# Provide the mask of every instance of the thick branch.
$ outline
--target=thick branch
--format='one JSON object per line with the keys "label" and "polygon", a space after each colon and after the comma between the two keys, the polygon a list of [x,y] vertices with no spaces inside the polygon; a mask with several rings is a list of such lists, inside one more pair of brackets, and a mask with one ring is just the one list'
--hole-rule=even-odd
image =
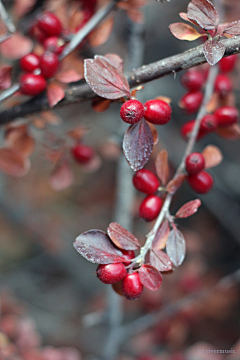
{"label": "thick branch", "polygon": [[[203,47],[202,45],[180,54],[146,65],[127,74],[127,77],[131,87],[135,87],[170,74],[172,74],[201,64],[206,62],[203,52]],[[47,94],[42,94],[42,95],[34,98],[27,102],[0,113],[0,124],[4,124],[10,122],[16,118],[21,117],[41,111],[50,109],[46,95]],[[75,84],[68,88],[65,93],[65,98],[56,106],[58,107],[81,102],[89,99],[93,99],[96,95],[85,82],[83,85],[82,82],[79,84]],[[221,43],[226,47],[225,56],[228,56],[240,52],[240,36],[236,36],[232,38],[221,40]]]}

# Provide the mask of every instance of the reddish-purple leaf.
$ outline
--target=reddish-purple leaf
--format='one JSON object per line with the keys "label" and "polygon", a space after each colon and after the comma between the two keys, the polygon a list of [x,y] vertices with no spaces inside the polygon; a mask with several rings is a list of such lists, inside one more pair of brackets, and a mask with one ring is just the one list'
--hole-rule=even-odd
{"label": "reddish-purple leaf", "polygon": [[115,67],[107,60],[101,56],[95,56],[94,59],[85,59],[84,64],[84,70],[85,78],[88,84],[95,93],[100,96],[109,99],[117,99],[125,96],[130,97],[130,90],[128,82],[124,74]]}
{"label": "reddish-purple leaf", "polygon": [[29,159],[28,158],[24,158],[12,149],[8,148],[1,148],[0,151],[0,169],[6,173],[7,174],[16,177],[21,177],[27,174],[27,173],[30,169],[31,164]]}
{"label": "reddish-purple leaf", "polygon": [[112,241],[118,248],[126,250],[136,250],[140,248],[140,245],[138,239],[133,236],[135,235],[133,235],[119,224],[115,222],[109,224],[109,226],[107,230],[108,234]]}
{"label": "reddish-purple leaf", "polygon": [[65,95],[64,91],[62,87],[53,83],[52,83],[48,85],[47,90],[47,96],[50,107],[53,107],[65,97]]}
{"label": "reddish-purple leaf", "polygon": [[165,248],[168,236],[169,236],[170,230],[168,220],[164,220],[164,221],[159,228],[155,236],[152,244],[152,248],[155,250],[160,250],[164,248]]}
{"label": "reddish-purple leaf", "polygon": [[0,44],[0,52],[3,57],[13,60],[19,59],[31,52],[31,51],[33,47],[33,41],[28,38],[24,36],[17,32],[16,32],[7,40]]}
{"label": "reddish-purple leaf", "polygon": [[83,78],[83,74],[80,74],[73,69],[69,69],[58,73],[55,78],[60,82],[63,83],[69,83],[78,81],[82,79]]}
{"label": "reddish-purple leaf", "polygon": [[153,136],[151,130],[148,125],[146,121],[143,119],[137,123],[130,126],[126,132],[123,141],[123,151],[127,161],[132,169],[135,171],[142,169],[149,159],[152,152],[153,146]]}
{"label": "reddish-purple leaf", "polygon": [[217,27],[219,23],[219,17],[217,12],[215,8],[212,3],[208,0],[192,0],[189,4],[187,10],[187,15],[190,20],[193,20],[197,22],[199,26],[206,30],[215,30]]}
{"label": "reddish-purple leaf", "polygon": [[192,23],[193,23],[193,24],[198,26],[198,24],[194,21],[188,18],[187,13],[181,12],[180,11],[179,15],[183,20],[188,21]]}
{"label": "reddish-purple leaf", "polygon": [[177,212],[175,216],[178,218],[186,218],[191,216],[195,213],[196,213],[201,204],[201,200],[200,199],[196,199],[191,201],[190,201],[183,205]]}
{"label": "reddish-purple leaf", "polygon": [[168,156],[168,152],[165,150],[161,150],[158,154],[155,161],[155,166],[157,175],[160,180],[162,185],[165,186],[167,182],[169,174]]}
{"label": "reddish-purple leaf", "polygon": [[11,78],[12,66],[4,65],[0,68],[0,90],[4,90],[8,89],[11,85]]}
{"label": "reddish-purple leaf", "polygon": [[177,39],[184,40],[192,41],[197,39],[202,36],[204,35],[202,34],[201,34],[191,26],[183,23],[174,23],[169,26],[170,31]]}
{"label": "reddish-purple leaf", "polygon": [[110,63],[112,65],[116,68],[121,72],[123,72],[123,60],[116,54],[109,53],[109,54],[104,55],[104,59],[105,57]]}
{"label": "reddish-purple leaf", "polygon": [[64,190],[68,188],[72,185],[74,181],[74,177],[71,168],[69,164],[66,160],[61,160],[57,165],[53,171],[50,176],[49,181],[51,188],[55,191],[60,191]]}
{"label": "reddish-purple leaf", "polygon": [[150,265],[142,265],[140,269],[139,270],[139,274],[140,282],[148,289],[154,291],[159,289],[161,285],[162,281],[162,276],[158,270],[154,267]]}
{"label": "reddish-purple leaf", "polygon": [[185,241],[183,235],[179,230],[175,229],[172,229],[170,233],[167,242],[166,246],[166,250],[167,254],[174,265],[177,267],[181,265],[185,257],[186,250],[186,246]]}
{"label": "reddish-purple leaf", "polygon": [[166,190],[172,195],[176,192],[183,183],[185,180],[186,176],[187,175],[181,174],[179,175],[175,178],[170,181],[167,185]]}
{"label": "reddish-purple leaf", "polygon": [[215,65],[218,61],[220,61],[223,56],[225,51],[225,47],[221,42],[214,40],[208,40],[204,43],[203,48],[204,55],[207,61],[211,66]]}
{"label": "reddish-purple leaf", "polygon": [[20,156],[24,159],[24,158],[28,158],[33,152],[35,148],[35,139],[29,134],[28,129],[26,125],[10,125],[6,130],[5,135],[5,139],[7,142],[9,147],[13,150]]}
{"label": "reddish-purple leaf", "polygon": [[231,140],[238,140],[240,137],[240,128],[239,124],[232,124],[232,125],[225,127],[220,128],[220,127],[216,129],[216,133],[220,136],[226,139]]}
{"label": "reddish-purple leaf", "polygon": [[240,20],[236,21],[234,21],[230,23],[226,24],[224,25],[226,25],[224,30],[224,34],[225,33],[232,35],[239,35],[240,33]]}
{"label": "reddish-purple leaf", "polygon": [[209,168],[214,167],[220,164],[223,158],[222,152],[221,152],[219,148],[213,145],[208,145],[202,152],[205,162],[205,169]]}
{"label": "reddish-purple leaf", "polygon": [[157,270],[162,272],[169,271],[172,269],[172,263],[168,255],[164,252],[159,250],[154,249],[150,251],[150,261],[151,265],[155,267]]}
{"label": "reddish-purple leaf", "polygon": [[89,261],[93,263],[102,264],[107,264],[119,262],[122,262],[126,260],[122,255],[121,251],[115,247],[106,233],[100,230],[95,230],[95,229],[83,233],[78,236],[75,240],[73,245],[76,250],[84,257]]}

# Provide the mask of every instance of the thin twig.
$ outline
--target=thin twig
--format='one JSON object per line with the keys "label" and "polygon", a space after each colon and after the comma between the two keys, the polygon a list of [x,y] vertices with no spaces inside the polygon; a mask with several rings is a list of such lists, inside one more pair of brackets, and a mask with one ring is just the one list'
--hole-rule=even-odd
{"label": "thin twig", "polygon": [[8,14],[4,6],[3,5],[1,0],[0,1],[0,18],[7,28],[8,32],[10,33],[14,33],[16,30],[16,28],[11,18]]}

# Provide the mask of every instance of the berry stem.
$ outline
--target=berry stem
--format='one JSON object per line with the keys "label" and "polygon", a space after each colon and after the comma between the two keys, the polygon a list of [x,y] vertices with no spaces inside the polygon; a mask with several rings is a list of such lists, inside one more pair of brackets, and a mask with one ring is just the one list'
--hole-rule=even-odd
{"label": "berry stem", "polygon": [[18,84],[19,83],[15,84],[0,94],[0,104],[7,99],[13,95],[20,89],[20,85]]}

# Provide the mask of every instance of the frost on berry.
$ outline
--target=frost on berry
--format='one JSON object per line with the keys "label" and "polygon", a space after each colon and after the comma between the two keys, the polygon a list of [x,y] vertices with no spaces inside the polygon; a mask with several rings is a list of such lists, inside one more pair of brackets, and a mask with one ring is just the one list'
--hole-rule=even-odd
{"label": "frost on berry", "polygon": [[173,265],[177,267],[181,265],[184,260],[186,251],[186,247],[185,240],[183,235],[179,230],[175,229],[173,229],[170,233],[167,242],[166,247],[166,251],[169,257],[173,264]]}
{"label": "frost on berry", "polygon": [[107,230],[108,234],[112,241],[118,248],[126,250],[136,250],[140,248],[140,245],[138,239],[133,236],[135,235],[133,235],[119,224],[115,222],[109,224],[109,226]]}

